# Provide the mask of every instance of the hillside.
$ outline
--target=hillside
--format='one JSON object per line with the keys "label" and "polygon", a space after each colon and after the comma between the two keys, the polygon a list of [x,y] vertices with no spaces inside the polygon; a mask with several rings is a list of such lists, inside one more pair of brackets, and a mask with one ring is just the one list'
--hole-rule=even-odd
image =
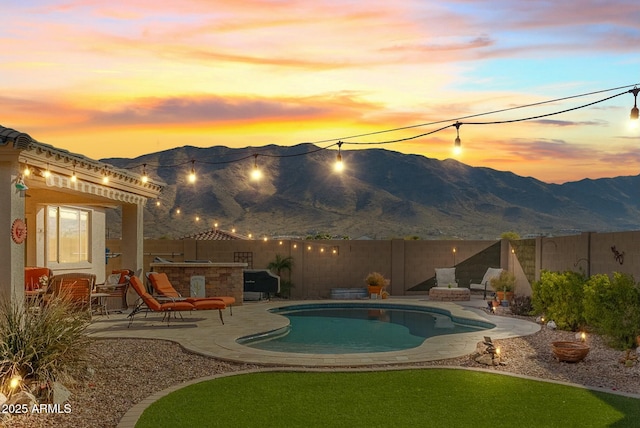
{"label": "hillside", "polygon": [[[242,234],[252,233],[255,237],[288,235],[301,236],[323,233],[339,236],[382,238],[417,236],[423,239],[463,238],[468,239],[494,239],[505,231],[516,231],[522,236],[530,234],[565,234],[578,231],[609,231],[639,229],[640,225],[640,176],[580,181],[558,185],[487,168],[472,167],[451,159],[441,161],[417,155],[409,155],[381,149],[342,151],[347,169],[339,175],[331,169],[337,153],[306,144],[293,147],[268,146],[256,148],[232,149],[225,147],[196,148],[187,146],[130,159],[115,158],[102,160],[117,166],[141,172],[143,162],[151,177],[168,183],[161,197],[161,207],[149,202],[145,212],[145,235],[150,238],[177,237],[211,228],[215,221],[224,229],[236,228]],[[264,174],[259,183],[250,179],[255,153],[260,153],[256,162]],[[109,231],[120,231],[118,210],[108,213]],[[187,176],[192,166],[194,159],[198,177],[196,184],[187,183]]]}

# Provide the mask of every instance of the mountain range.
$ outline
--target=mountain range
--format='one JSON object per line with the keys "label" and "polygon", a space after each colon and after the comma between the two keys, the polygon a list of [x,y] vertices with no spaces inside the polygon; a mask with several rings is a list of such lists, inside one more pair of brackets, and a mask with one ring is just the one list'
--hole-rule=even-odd
{"label": "mountain range", "polygon": [[[529,177],[482,167],[472,167],[452,159],[440,160],[381,149],[341,151],[346,167],[340,174],[332,170],[337,151],[322,149],[309,143],[290,147],[272,145],[237,149],[220,146],[201,148],[187,146],[141,156],[134,159],[110,158],[101,161],[142,173],[143,167],[151,178],[166,183],[158,206],[150,200],[145,209],[145,236],[149,238],[177,238],[210,229],[216,222],[221,229],[254,236],[325,236],[380,239],[399,238],[442,239],[497,239],[503,232],[512,231],[522,236],[571,234],[583,231],[613,231],[638,229],[640,225],[640,175],[551,184]],[[115,210],[106,216],[111,238],[117,237],[120,229],[120,212]],[[259,181],[251,180],[250,173],[255,164],[264,174]],[[188,183],[187,176],[193,167],[197,175],[196,183]]]}

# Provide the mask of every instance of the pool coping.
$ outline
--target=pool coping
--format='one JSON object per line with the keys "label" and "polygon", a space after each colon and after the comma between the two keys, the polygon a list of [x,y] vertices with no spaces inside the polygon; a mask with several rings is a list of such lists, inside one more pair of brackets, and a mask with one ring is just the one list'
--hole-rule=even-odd
{"label": "pool coping", "polygon": [[[525,320],[488,314],[483,308],[484,302],[480,301],[464,305],[450,302],[436,302],[412,299],[389,299],[385,300],[320,300],[255,302],[235,307],[232,316],[225,312],[225,325],[221,324],[216,311],[202,311],[185,314],[184,321],[174,320],[168,328],[160,315],[149,313],[145,319],[144,314],[138,315],[132,324],[131,328],[127,328],[128,321],[125,314],[97,319],[89,328],[90,336],[96,338],[137,338],[170,340],[178,343],[188,351],[228,361],[271,366],[316,367],[354,367],[418,363],[463,356],[474,352],[477,344],[485,336],[497,339],[525,336],[539,331],[540,325]],[[432,337],[417,347],[399,351],[351,354],[298,354],[261,350],[236,343],[236,339],[260,332],[275,330],[288,326],[287,317],[269,312],[271,308],[312,304],[328,305],[334,303],[345,303],[364,304],[379,308],[389,304],[409,307],[416,306],[449,312],[451,316],[491,323],[495,325],[494,329]]]}

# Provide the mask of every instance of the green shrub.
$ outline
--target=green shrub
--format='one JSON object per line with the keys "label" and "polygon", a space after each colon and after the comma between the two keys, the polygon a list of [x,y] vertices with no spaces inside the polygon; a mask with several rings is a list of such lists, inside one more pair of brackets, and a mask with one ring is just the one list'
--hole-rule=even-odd
{"label": "green shrub", "polygon": [[18,375],[24,380],[20,388],[29,390],[37,396],[48,398],[52,382],[57,381],[64,382],[73,380],[77,370],[85,366],[89,341],[86,331],[89,321],[87,313],[73,311],[66,300],[53,298],[44,308],[36,312],[27,308],[23,305],[5,300],[0,303],[0,392],[8,394],[8,383],[13,376]]}
{"label": "green shrub", "polygon": [[630,349],[635,347],[636,336],[640,335],[640,289],[631,275],[615,272],[612,279],[603,274],[595,275],[588,280],[585,286],[584,307],[586,321],[600,333],[608,337],[612,347],[619,349]]}
{"label": "green shrub", "polygon": [[546,271],[542,271],[540,280],[535,282],[532,286],[533,290],[532,301],[534,312],[540,314],[544,314],[548,320],[553,320],[560,329],[575,331],[585,324],[583,312],[584,284],[586,280],[582,274],[571,271],[567,271],[562,273]]}

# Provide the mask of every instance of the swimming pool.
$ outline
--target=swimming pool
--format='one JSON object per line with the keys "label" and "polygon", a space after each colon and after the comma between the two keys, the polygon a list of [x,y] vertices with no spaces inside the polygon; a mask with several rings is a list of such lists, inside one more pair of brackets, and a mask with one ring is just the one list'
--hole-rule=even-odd
{"label": "swimming pool", "polygon": [[429,307],[391,304],[322,303],[287,306],[271,309],[270,312],[287,317],[291,323],[287,327],[272,331],[243,337],[237,340],[239,344],[263,350],[294,353],[329,354],[367,353],[397,351],[418,347],[427,339],[435,336],[479,331],[494,328],[492,323],[452,316],[447,310]]}

